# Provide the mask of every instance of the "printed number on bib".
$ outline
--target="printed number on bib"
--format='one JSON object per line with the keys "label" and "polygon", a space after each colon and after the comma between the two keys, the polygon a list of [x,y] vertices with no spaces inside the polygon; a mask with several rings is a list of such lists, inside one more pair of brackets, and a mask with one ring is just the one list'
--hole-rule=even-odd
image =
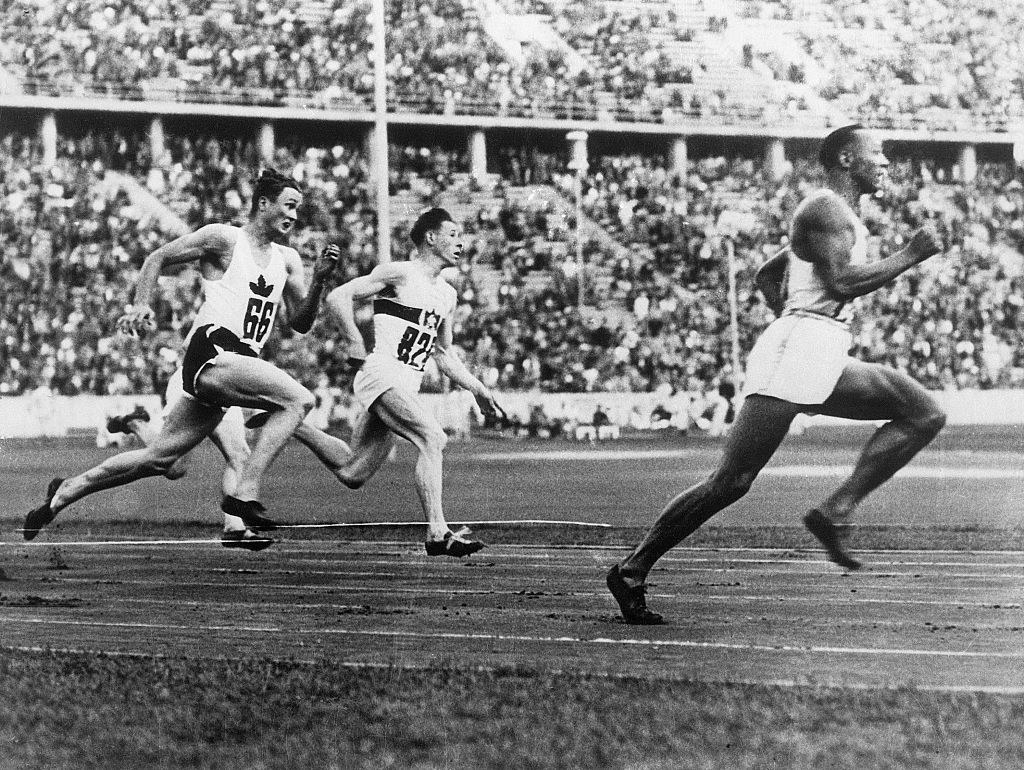
{"label": "printed number on bib", "polygon": [[428,332],[422,332],[415,327],[409,326],[401,338],[396,352],[398,360],[420,371],[424,369],[427,357],[432,349],[435,335]]}
{"label": "printed number on bib", "polygon": [[269,330],[274,315],[275,303],[252,297],[249,301],[244,319],[242,340],[253,340],[258,343],[262,342]]}

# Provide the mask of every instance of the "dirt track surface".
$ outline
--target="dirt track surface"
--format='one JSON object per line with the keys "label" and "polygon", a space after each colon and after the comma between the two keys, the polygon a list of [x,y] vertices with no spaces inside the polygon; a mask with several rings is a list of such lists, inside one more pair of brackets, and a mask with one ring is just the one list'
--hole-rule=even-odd
{"label": "dirt track surface", "polygon": [[773,549],[677,549],[652,574],[649,605],[666,615],[671,624],[655,628],[624,625],[604,584],[604,572],[623,549],[495,545],[464,561],[425,557],[420,543],[285,541],[258,555],[228,551],[211,541],[103,545],[5,544],[0,554],[7,579],[0,582],[0,647],[47,648],[190,657],[251,657],[335,661],[340,665],[507,667],[703,680],[1024,691],[1024,612],[1020,587],[1024,555],[1019,552],[863,552],[865,570],[846,575],[816,552]]}

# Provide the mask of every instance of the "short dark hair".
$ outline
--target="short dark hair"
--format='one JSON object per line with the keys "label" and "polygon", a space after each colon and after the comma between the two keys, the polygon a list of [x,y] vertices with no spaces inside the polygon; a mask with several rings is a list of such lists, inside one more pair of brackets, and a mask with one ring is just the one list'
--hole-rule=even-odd
{"label": "short dark hair", "polygon": [[419,216],[410,231],[410,238],[416,247],[422,247],[427,232],[435,231],[445,222],[454,222],[454,219],[448,211],[442,208],[435,207],[426,211]]}
{"label": "short dark hair", "polygon": [[255,214],[257,210],[259,198],[264,197],[271,201],[275,201],[284,189],[291,188],[302,193],[299,183],[291,177],[282,174],[272,168],[268,167],[263,170],[256,182],[252,197],[250,213]]}
{"label": "short dark hair", "polygon": [[839,167],[839,156],[844,149],[855,140],[857,132],[865,129],[862,124],[856,123],[837,128],[826,136],[821,145],[819,152],[819,161],[826,170],[831,170]]}

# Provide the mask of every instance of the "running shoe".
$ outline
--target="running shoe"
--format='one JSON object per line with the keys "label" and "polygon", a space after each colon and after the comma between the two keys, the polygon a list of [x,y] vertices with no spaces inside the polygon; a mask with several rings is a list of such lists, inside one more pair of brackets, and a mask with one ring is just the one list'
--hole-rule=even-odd
{"label": "running shoe", "polygon": [[621,574],[620,568],[617,563],[608,572],[606,578],[607,587],[619,605],[622,616],[626,623],[641,625],[656,625],[664,623],[663,616],[648,609],[645,600],[646,586],[642,585],[633,587],[627,584]]}
{"label": "running shoe", "polygon": [[129,423],[134,420],[135,421],[147,422],[151,419],[149,413],[140,405],[136,405],[135,409],[131,412],[123,415],[115,416],[108,418],[106,425],[107,432],[113,434],[119,433],[128,434],[132,432]]}
{"label": "running shoe", "polygon": [[449,556],[459,558],[468,556],[481,550],[486,547],[484,543],[466,538],[470,531],[465,527],[456,532],[448,531],[445,535],[443,540],[428,540],[424,543],[427,556]]}
{"label": "running shoe", "polygon": [[247,527],[256,530],[274,530],[278,528],[278,523],[262,515],[267,509],[259,502],[254,500],[250,501],[244,501],[232,496],[225,496],[222,501],[221,509],[224,513],[240,518]]}
{"label": "running shoe", "polygon": [[27,514],[23,526],[23,538],[28,541],[33,540],[45,526],[53,520],[57,514],[50,509],[50,504],[56,492],[65,479],[57,477],[51,480],[47,488],[45,502],[40,506],[32,510]]}
{"label": "running shoe", "polygon": [[812,508],[805,516],[803,520],[806,527],[821,543],[824,547],[830,560],[845,569],[854,570],[861,568],[861,562],[850,555],[844,548],[841,541],[843,530],[849,528],[837,526],[820,511]]}
{"label": "running shoe", "polygon": [[259,535],[247,528],[239,530],[226,530],[222,532],[221,542],[222,546],[226,548],[242,549],[254,552],[264,550],[276,542],[271,538]]}

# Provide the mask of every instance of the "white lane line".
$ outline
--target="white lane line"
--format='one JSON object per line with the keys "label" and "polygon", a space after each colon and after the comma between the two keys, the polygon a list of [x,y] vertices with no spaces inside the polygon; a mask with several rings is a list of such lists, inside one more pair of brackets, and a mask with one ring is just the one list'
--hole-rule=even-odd
{"label": "white lane line", "polygon": [[[203,601],[133,597],[117,597],[115,601],[119,603],[182,607],[217,607],[221,608],[252,607],[249,602]],[[844,599],[828,603],[871,604],[899,604],[933,606],[953,604],[958,607],[970,607],[987,609],[1016,610],[1024,609],[1021,604],[979,603],[958,603],[927,601],[878,599]],[[806,597],[769,597],[747,596],[735,597],[724,595],[698,598],[725,603],[772,602],[776,605],[791,600],[795,602],[820,601]],[[290,602],[280,605],[260,605],[259,610],[265,610],[278,606],[290,609],[327,610],[357,610],[368,609],[366,604],[298,603]],[[869,622],[873,625],[904,626],[909,624],[918,625],[920,621],[865,619],[828,621],[836,624],[855,625]],[[415,613],[418,608],[413,606],[389,606],[381,606],[376,614]],[[970,622],[951,625],[961,626],[968,625],[972,628],[1009,630],[1005,623],[984,623]],[[568,596],[563,594],[558,598],[572,598],[584,596],[608,596],[595,593],[574,593]],[[12,609],[26,609],[21,605],[6,605]],[[940,630],[945,630],[942,624],[935,623]],[[783,622],[788,622],[789,618],[778,618]]]}
{"label": "white lane line", "polygon": [[[640,674],[632,671],[616,671],[538,666],[533,673],[549,675],[562,675],[573,678],[586,677],[597,677],[613,681],[678,682],[696,682],[729,685],[753,685],[769,687],[871,691],[918,691],[960,693],[972,692],[1015,696],[1024,694],[1024,686],[986,685],[944,685],[938,684],[846,682],[829,680],[819,681],[811,679],[776,679],[756,680],[747,678],[695,677],[688,673],[661,672]],[[470,673],[502,673],[508,670],[506,665],[471,664],[454,667],[425,663],[354,661],[340,661],[336,659],[298,659],[290,656],[286,658],[266,657],[260,659],[272,663],[308,666],[323,666],[326,662],[333,667],[358,670],[425,672],[453,670]],[[203,656],[199,657],[159,653],[90,648],[51,647],[28,645],[0,645],[0,650],[50,655],[54,654],[83,655],[149,660],[200,660],[216,662],[235,662],[238,658],[225,656]]]}
{"label": "white lane line", "polygon": [[825,645],[762,644],[750,642],[703,642],[677,639],[625,638],[561,636],[536,636],[516,634],[399,631],[391,630],[364,630],[329,628],[289,628],[271,625],[224,625],[89,621],[7,617],[4,622],[34,625],[46,625],[168,631],[255,633],[294,635],[316,635],[394,639],[502,642],[664,648],[708,649],[738,651],[833,654],[838,655],[864,655],[906,657],[932,657],[962,659],[993,659],[1024,660],[1024,652],[899,648],[849,647]]}
{"label": "white lane line", "polygon": [[[896,473],[895,478],[918,479],[994,480],[1024,480],[1024,469],[1014,468],[970,467],[960,466],[913,466],[903,468]],[[760,475],[784,477],[823,478],[848,477],[855,467],[851,465],[784,465],[765,468]]]}
{"label": "white lane line", "polygon": [[[210,582],[206,581],[186,582],[176,581],[172,587],[187,589],[212,588],[227,591],[246,589],[313,592],[320,590],[342,594],[410,594],[428,598],[451,596],[532,596],[552,598],[600,597],[611,600],[607,590],[587,591],[536,590],[524,589],[519,590],[434,588],[393,586],[379,587],[328,584],[262,583],[243,582],[235,583]],[[836,594],[827,598],[816,596],[751,595],[747,594],[732,595],[726,594],[701,595],[695,592],[665,593],[650,590],[646,595],[651,598],[680,601],[685,604],[698,604],[711,600],[723,602],[741,602],[758,601],[766,603],[805,602],[819,605],[875,604],[940,606],[958,608],[972,607],[988,609],[1020,609],[1022,605],[1014,602],[963,600],[884,599],[867,597],[854,597],[847,593]],[[94,578],[55,577],[47,585],[73,585],[140,586],[171,587],[166,580],[130,579],[114,579],[98,581]],[[970,587],[956,587],[949,590],[978,591],[992,592],[991,588],[986,586]],[[858,590],[870,590],[870,586]]]}

